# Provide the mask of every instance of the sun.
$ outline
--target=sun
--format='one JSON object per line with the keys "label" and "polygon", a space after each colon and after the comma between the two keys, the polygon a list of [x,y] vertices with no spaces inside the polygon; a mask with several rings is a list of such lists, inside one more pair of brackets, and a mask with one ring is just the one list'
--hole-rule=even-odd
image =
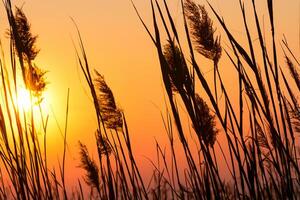
{"label": "sun", "polygon": [[49,108],[49,101],[50,95],[49,97],[49,92],[45,91],[38,97],[34,96],[29,90],[24,87],[18,87],[18,90],[16,98],[16,105],[20,111],[26,112],[27,113],[31,113],[32,111],[32,114],[39,115],[41,114],[42,111],[43,115],[48,115],[50,111]]}
{"label": "sun", "polygon": [[40,111],[40,109],[42,109],[44,114],[47,114],[49,110],[47,105],[47,100],[49,97],[48,93],[46,92],[45,92],[39,97],[34,96],[30,91],[23,87],[19,87],[18,89],[16,101],[17,105],[19,110],[25,111],[27,113],[31,111],[35,113],[41,112]]}
{"label": "sun", "polygon": [[17,102],[19,109],[21,109],[25,111],[29,111],[31,108],[33,104],[32,101],[30,93],[27,89],[23,88],[19,88],[17,98]]}

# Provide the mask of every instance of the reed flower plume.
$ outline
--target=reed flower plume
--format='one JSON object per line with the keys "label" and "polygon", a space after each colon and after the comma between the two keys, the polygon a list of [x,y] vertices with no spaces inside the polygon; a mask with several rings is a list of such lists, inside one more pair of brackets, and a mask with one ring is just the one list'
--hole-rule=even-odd
{"label": "reed flower plume", "polygon": [[197,94],[196,93],[195,97],[196,123],[195,125],[194,123],[194,128],[199,138],[201,138],[206,145],[210,145],[213,146],[215,142],[218,131],[216,127],[215,116],[211,114],[208,106],[204,100]]}
{"label": "reed flower plume", "polygon": [[35,97],[40,97],[42,93],[45,89],[47,84],[45,80],[45,77],[46,71],[44,71],[40,68],[38,66],[34,65],[35,66],[30,66],[25,68],[25,81],[27,89],[29,89]]}
{"label": "reed flower plume", "polygon": [[183,89],[185,85],[187,85],[188,80],[190,77],[186,63],[182,55],[182,54],[181,50],[171,41],[167,41],[169,42],[164,46],[164,55],[169,67],[169,76],[171,84],[172,89],[174,92],[178,92],[178,91]]}
{"label": "reed flower plume", "polygon": [[18,53],[22,60],[26,61],[22,67],[22,71],[24,76],[24,81],[27,89],[31,91],[35,97],[40,97],[42,93],[46,88],[45,73],[47,73],[35,65],[34,65],[33,61],[39,52],[36,45],[37,36],[31,33],[31,27],[29,21],[24,13],[21,8],[15,6],[15,13],[14,18],[15,26],[13,27],[17,30],[11,33],[10,32],[10,36],[14,42],[14,47]]}
{"label": "reed flower plume", "polygon": [[212,60],[217,63],[221,57],[221,53],[222,49],[220,43],[220,37],[214,37],[215,30],[213,27],[213,23],[211,19],[210,19],[206,10],[204,6],[202,5],[198,5],[191,0],[186,0],[184,6],[186,17],[188,18],[191,30],[191,33],[193,37],[195,46],[196,46],[196,50],[201,54],[207,58]]}
{"label": "reed flower plume", "polygon": [[108,139],[102,135],[100,134],[99,130],[97,130],[96,135],[97,141],[97,145],[98,151],[100,155],[108,155],[112,152],[112,148],[110,144]]}
{"label": "reed flower plume", "polygon": [[[15,14],[15,23],[18,36],[16,39],[15,37],[13,41],[18,42],[18,49],[21,54],[22,58],[29,62],[35,59],[39,51],[36,47],[35,43],[36,43],[37,36],[32,34],[31,31],[31,27],[27,19],[27,18],[21,8],[16,7]],[[10,36],[13,37],[13,35]],[[18,41],[16,41],[17,38]]]}
{"label": "reed flower plume", "polygon": [[267,136],[260,125],[258,124],[256,124],[255,127],[257,135],[257,139],[258,145],[259,147],[266,148],[266,149],[270,147],[269,146]]}
{"label": "reed flower plume", "polygon": [[290,112],[289,110],[291,117],[291,121],[294,128],[296,132],[300,133],[300,106],[298,105],[295,107],[290,106]]}
{"label": "reed flower plume", "polygon": [[85,180],[85,181],[89,186],[94,187],[100,192],[100,187],[99,174],[99,170],[94,160],[91,158],[90,157],[86,146],[80,142],[79,141],[80,150],[81,162],[80,167],[84,169],[86,171]]}
{"label": "reed flower plume", "polygon": [[296,68],[288,56],[285,56],[286,62],[287,65],[291,74],[291,75],[295,82],[299,90],[300,90],[300,76]]}
{"label": "reed flower plume", "polygon": [[100,112],[104,123],[107,128],[112,129],[122,128],[123,123],[121,109],[117,108],[113,94],[111,90],[107,84],[106,83],[103,76],[98,72],[95,70],[96,75],[95,82],[96,87],[97,91],[97,97],[100,107]]}

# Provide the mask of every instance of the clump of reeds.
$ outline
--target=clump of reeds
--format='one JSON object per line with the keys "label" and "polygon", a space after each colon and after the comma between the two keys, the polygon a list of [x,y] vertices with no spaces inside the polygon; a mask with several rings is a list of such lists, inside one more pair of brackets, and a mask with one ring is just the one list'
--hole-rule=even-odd
{"label": "clump of reeds", "polygon": [[[299,62],[288,46],[286,40],[283,40],[286,65],[291,75],[286,75],[280,67],[275,35],[273,0],[266,1],[271,31],[266,33],[272,40],[270,47],[266,45],[266,40],[262,33],[261,22],[258,17],[256,2],[251,1],[255,27],[250,27],[243,2],[239,1],[248,43],[244,46],[236,39],[225,22],[209,3],[209,6],[224,31],[232,51],[224,50],[231,63],[228,67],[233,69],[237,78],[238,93],[229,95],[229,88],[224,82],[220,72],[222,47],[220,37],[215,34],[216,30],[213,26],[213,22],[204,6],[196,4],[193,0],[181,0],[182,16],[185,36],[180,38],[167,2],[163,0],[163,8],[157,0],[152,0],[151,4],[154,30],[154,35],[150,32],[147,26],[142,22],[155,45],[160,63],[161,71],[169,105],[164,123],[168,136],[170,147],[170,157],[160,145],[156,143],[157,161],[152,180],[147,187],[136,163],[125,116],[121,109],[117,107],[113,93],[101,74],[97,71],[92,75],[81,37],[79,32],[80,54],[77,50],[78,61],[89,88],[93,101],[98,124],[95,134],[95,139],[98,156],[97,160],[92,159],[85,145],[80,143],[81,166],[86,172],[85,181],[92,188],[97,188],[97,194],[90,193],[90,198],[111,199],[238,199],[297,199],[300,195],[300,184],[299,154],[296,135],[299,131],[299,104],[297,100],[300,82],[298,70]],[[13,102],[13,97],[17,91],[17,66],[21,69],[24,85],[36,96],[40,96],[46,87],[45,72],[33,63],[39,51],[35,45],[37,37],[31,33],[30,25],[22,9],[16,8],[15,14],[11,8],[11,1],[4,1],[10,27],[9,32],[11,43],[11,76],[1,59],[0,63],[2,90],[5,102],[0,102],[1,164],[5,167],[0,169],[0,198],[31,199],[50,199],[69,198],[64,179],[65,175],[65,147],[60,171],[61,179],[57,178],[55,170],[48,170],[46,147],[44,142],[44,153],[37,137],[34,114],[29,121],[24,114],[23,119],[19,110]],[[213,62],[214,72],[214,81],[212,86],[203,73],[203,68],[194,52],[194,50]],[[180,103],[185,110],[194,130],[186,131],[182,120],[183,116],[178,108]],[[219,156],[224,159],[231,179],[229,183],[221,175],[221,171],[226,169],[220,167]],[[183,150],[183,157],[178,157],[175,132],[178,133],[179,143]],[[79,189],[72,197],[85,198],[79,180]],[[258,35],[258,47],[254,43],[250,28]],[[8,174],[9,187],[5,187],[2,173]],[[198,139],[194,148],[189,139],[190,134]],[[186,162],[187,169],[182,169],[178,163],[180,158],[181,163]],[[221,143],[228,145],[228,152],[224,153]],[[196,84],[203,88],[203,94],[196,91]],[[296,83],[297,89],[290,86],[291,78]],[[162,41],[162,33],[166,33],[167,41]],[[217,140],[222,133],[224,141]],[[183,41],[187,43],[187,52],[184,48]],[[222,96],[218,97],[218,91],[222,91]],[[233,103],[235,98],[239,99],[238,103]],[[215,154],[218,150],[223,156]],[[43,130],[46,135],[46,124]],[[64,144],[66,145],[66,131]],[[174,123],[176,131],[172,128]]]}
{"label": "clump of reeds", "polygon": [[[295,133],[299,131],[299,108],[297,100],[297,92],[289,85],[293,78],[298,88],[299,78],[298,70],[290,59],[285,55],[287,65],[291,74],[291,78],[284,74],[280,68],[275,33],[273,0],[266,2],[271,31],[267,33],[271,39],[270,47],[266,45],[266,37],[263,33],[256,6],[256,2],[252,0],[252,7],[254,27],[250,27],[243,1],[239,1],[244,24],[245,34],[248,43],[244,46],[236,39],[224,21],[208,2],[210,8],[223,29],[227,37],[227,41],[231,46],[231,52],[224,50],[231,63],[231,67],[235,72],[237,79],[233,80],[238,87],[238,93],[229,95],[231,88],[226,85],[219,70],[222,50],[220,36],[216,36],[212,21],[203,5],[199,5],[191,0],[181,0],[185,36],[180,38],[178,27],[176,27],[167,2],[163,0],[163,7],[157,0],[150,1],[152,10],[154,33],[152,34],[135,7],[139,18],[156,47],[164,83],[170,107],[170,112],[164,122],[169,138],[172,158],[171,162],[175,169],[171,172],[167,164],[165,152],[158,146],[159,155],[164,161],[164,168],[167,172],[166,176],[162,175],[161,180],[167,180],[174,195],[180,198],[189,197],[197,199],[298,199],[300,194],[298,153]],[[191,151],[191,147],[186,138],[188,134],[183,130],[183,126],[174,93],[179,95],[192,123],[195,132],[199,139],[197,144],[198,160]],[[184,180],[178,175],[180,170],[177,163],[176,152],[174,145],[174,137],[171,120],[173,119],[183,148],[188,168]],[[194,50],[213,62],[214,68],[214,84],[209,86],[207,78],[202,73],[201,61],[196,58]],[[218,150],[223,154],[217,155],[225,160],[231,179],[231,187],[226,183],[220,173],[224,169],[219,168],[219,157],[214,153]],[[254,45],[251,29],[258,35],[259,46]],[[284,45],[295,61],[299,63],[287,44],[286,40],[282,40]],[[195,86],[197,81],[203,89],[204,94],[198,95]],[[228,144],[228,153],[225,154],[220,143]],[[225,141],[218,141],[217,133],[225,135]],[[164,32],[167,39],[167,45],[163,45],[162,39]],[[187,51],[182,49],[184,42],[187,42]],[[203,100],[205,95],[209,99],[208,104]],[[216,122],[210,111],[216,114]],[[218,96],[218,91],[222,91],[222,97]],[[222,128],[217,131],[216,124]],[[237,97],[239,103],[233,103]],[[213,145],[215,142],[220,146]]]}
{"label": "clump of reeds", "polygon": [[[1,88],[0,93],[3,98],[0,104],[0,122],[1,130],[0,141],[1,179],[0,199],[58,199],[63,196],[67,199],[67,194],[64,182],[64,164],[60,167],[61,175],[61,179],[58,178],[55,171],[50,169],[47,162],[47,148],[46,144],[47,122],[48,118],[40,106],[39,115],[42,120],[37,120],[37,115],[33,113],[33,107],[41,103],[43,93],[46,87],[46,79],[44,70],[38,67],[34,64],[34,60],[39,52],[36,46],[37,35],[32,34],[30,24],[25,14],[21,8],[17,7],[13,12],[11,0],[5,0],[3,3],[5,7],[9,26],[8,33],[10,41],[10,50],[9,48],[10,64],[4,63],[4,58],[0,59]],[[30,94],[31,104],[31,108],[25,111],[18,106],[16,100],[19,94],[20,85],[26,87]],[[38,128],[41,122],[42,132]],[[43,141],[39,138],[43,137]],[[5,182],[2,178],[5,177]]]}
{"label": "clump of reeds", "polygon": [[[77,51],[78,61],[88,84],[93,100],[98,126],[95,136],[96,143],[98,154],[98,165],[93,161],[93,167],[87,165],[88,152],[84,147],[84,153],[81,153],[81,165],[90,177],[95,176],[99,176],[99,184],[94,181],[90,181],[89,184],[93,183],[92,187],[98,187],[98,198],[103,199],[149,199],[145,185],[134,157],[127,124],[124,113],[117,107],[113,93],[101,74],[95,69],[95,76],[91,76],[90,68],[87,57],[79,31],[78,31],[81,56]],[[100,171],[95,170],[96,168]]]}

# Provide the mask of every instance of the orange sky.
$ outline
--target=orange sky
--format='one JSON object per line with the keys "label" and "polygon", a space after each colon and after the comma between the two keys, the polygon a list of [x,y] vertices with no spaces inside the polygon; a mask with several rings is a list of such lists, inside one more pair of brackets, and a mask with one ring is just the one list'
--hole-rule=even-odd
{"label": "orange sky", "polygon": [[[37,43],[41,51],[36,60],[39,66],[49,71],[47,75],[48,84],[48,105],[50,112],[50,118],[48,132],[48,147],[52,151],[51,160],[56,162],[62,151],[63,140],[56,123],[55,116],[60,126],[64,130],[67,89],[70,88],[70,108],[68,130],[69,161],[67,167],[78,173],[79,156],[78,151],[78,140],[88,144],[91,150],[95,150],[94,133],[96,125],[93,107],[85,81],[78,66],[72,39],[77,45],[77,37],[75,28],[69,17],[74,18],[81,32],[91,66],[104,75],[107,82],[113,91],[118,104],[125,112],[132,137],[133,148],[137,150],[135,154],[144,167],[152,166],[144,157],[151,157],[155,149],[155,138],[162,143],[166,138],[160,114],[164,109],[163,96],[164,88],[162,84],[159,65],[154,46],[144,30],[135,13],[129,0],[110,1],[96,0],[83,1],[75,0],[60,0],[42,1],[32,0],[30,1],[15,1],[15,5],[22,6],[32,26],[33,33],[39,35]],[[274,8],[281,14],[276,16],[277,26],[279,31],[277,37],[279,42],[283,33],[287,36],[292,48],[299,54],[299,0],[286,2],[277,0]],[[210,1],[226,20],[236,36],[243,41],[244,34],[239,13],[238,0],[229,0],[223,1],[217,0]],[[145,0],[136,0],[136,5],[145,21],[151,27],[152,22],[150,3]],[[177,25],[181,25],[180,1],[176,0],[171,5]],[[5,30],[7,29],[5,16],[1,15],[1,23],[0,32],[2,41],[6,40]],[[224,79],[230,84],[231,78],[229,73]],[[267,16],[260,15],[261,19],[269,20]],[[220,65],[228,65],[226,58]],[[264,9],[260,2],[258,7]],[[0,13],[4,13],[2,5]],[[207,66],[207,72],[212,66]],[[223,73],[228,73],[223,67]],[[205,3],[205,1],[196,1],[200,3]],[[222,39],[227,38],[223,34]],[[215,21],[215,25],[219,24]]]}

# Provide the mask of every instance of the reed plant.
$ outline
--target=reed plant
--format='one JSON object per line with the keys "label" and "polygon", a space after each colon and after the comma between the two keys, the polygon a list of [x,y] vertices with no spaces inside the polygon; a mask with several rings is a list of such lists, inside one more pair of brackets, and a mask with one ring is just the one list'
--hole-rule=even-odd
{"label": "reed plant", "polygon": [[[185,159],[188,165],[184,178],[177,175],[175,181],[166,176],[160,178],[166,180],[178,198],[210,199],[299,199],[299,155],[296,137],[299,123],[297,94],[298,88],[291,88],[291,82],[295,82],[298,87],[299,76],[298,72],[299,62],[284,39],[281,44],[285,57],[286,65],[290,71],[291,75],[285,74],[279,64],[279,55],[274,18],[273,0],[265,1],[268,9],[268,20],[271,31],[263,32],[269,36],[263,36],[262,23],[259,19],[255,0],[251,1],[255,27],[249,27],[250,16],[246,12],[243,0],[238,1],[243,18],[247,44],[243,45],[235,38],[227,24],[208,1],[208,7],[212,12],[225,33],[226,41],[231,45],[229,50],[221,46],[221,37],[216,35],[216,31],[205,7],[196,3],[192,0],[181,0],[183,23],[182,29],[176,26],[167,1],[151,0],[154,33],[151,33],[150,28],[146,25],[134,4],[133,5],[139,18],[154,44],[160,63],[161,72],[170,108],[165,124],[169,127],[168,132],[173,165],[177,167],[176,149],[174,149],[173,129],[169,128],[174,124],[184,151]],[[230,66],[237,77],[234,84],[238,85],[238,93],[229,95],[231,88],[227,87],[219,68],[222,51],[231,62]],[[198,148],[199,156],[195,157],[191,151],[191,144],[187,142],[188,133],[184,131],[182,117],[178,108],[178,104],[183,104],[191,122],[195,134],[198,139]],[[198,54],[212,62],[214,74],[213,86],[209,84],[209,80],[204,76]],[[230,176],[229,180],[222,177],[219,162],[220,157],[225,160]],[[229,151],[226,155],[218,142],[227,144]],[[216,140],[216,133],[226,136],[224,141]],[[258,35],[259,45],[254,45],[253,34]],[[199,85],[204,92],[198,95],[195,85]],[[267,45],[266,38],[271,38],[271,45]],[[161,157],[165,160],[165,155],[159,148]],[[179,37],[180,30],[184,30],[184,36]],[[222,128],[217,132],[216,123]],[[165,170],[168,170],[168,165],[165,161]],[[216,156],[217,149],[221,154]],[[233,100],[237,98],[238,104]],[[167,37],[167,41],[162,40]]]}

